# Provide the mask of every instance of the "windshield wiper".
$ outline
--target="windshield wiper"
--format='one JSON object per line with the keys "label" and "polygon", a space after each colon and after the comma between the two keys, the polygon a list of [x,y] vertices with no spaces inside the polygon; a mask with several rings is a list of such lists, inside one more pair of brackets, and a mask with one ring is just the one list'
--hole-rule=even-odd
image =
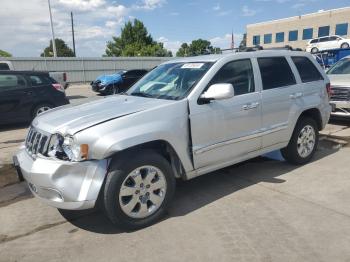
{"label": "windshield wiper", "polygon": [[132,93],[129,95],[136,96],[145,97],[149,98],[153,98],[153,96],[149,94],[142,92],[134,92],[136,93]]}

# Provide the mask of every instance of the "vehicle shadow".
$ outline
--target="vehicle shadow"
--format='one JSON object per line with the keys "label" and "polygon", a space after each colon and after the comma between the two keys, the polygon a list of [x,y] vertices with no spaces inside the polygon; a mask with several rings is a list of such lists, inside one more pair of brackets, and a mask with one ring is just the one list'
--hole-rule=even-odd
{"label": "vehicle shadow", "polygon": [[71,100],[76,99],[88,98],[86,97],[88,96],[76,95],[72,95],[68,96],[67,94],[67,98],[70,100],[73,99]]}
{"label": "vehicle shadow", "polygon": [[[173,217],[184,216],[192,212],[235,192],[261,182],[274,183],[285,183],[287,181],[279,177],[298,168],[298,166],[291,165],[286,162],[265,157],[257,157],[257,158],[204,175],[188,181],[178,181],[174,200],[167,214],[163,220]],[[61,211],[61,213],[67,220],[78,228],[97,233],[104,234],[117,234],[127,232],[118,228],[109,221],[101,211],[95,210],[90,211],[74,212],[70,211],[68,215]],[[313,161],[317,161],[337,152],[340,148],[339,145],[329,141],[321,141],[320,146],[315,155]]]}

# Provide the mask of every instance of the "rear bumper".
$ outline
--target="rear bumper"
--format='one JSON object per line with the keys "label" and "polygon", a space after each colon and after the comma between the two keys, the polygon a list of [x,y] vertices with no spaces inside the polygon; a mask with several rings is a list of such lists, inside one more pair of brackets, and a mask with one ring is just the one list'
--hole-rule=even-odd
{"label": "rear bumper", "polygon": [[346,117],[350,117],[350,101],[332,101],[330,102],[333,106],[331,115],[333,116]]}
{"label": "rear bumper", "polygon": [[76,210],[93,208],[97,199],[105,177],[107,168],[107,160],[99,160],[79,162],[71,162],[52,159],[39,156],[34,160],[28,154],[25,149],[21,149],[14,157],[14,163],[18,168],[23,177],[28,183],[30,189],[34,196],[38,198],[47,204],[54,207],[64,209]]}

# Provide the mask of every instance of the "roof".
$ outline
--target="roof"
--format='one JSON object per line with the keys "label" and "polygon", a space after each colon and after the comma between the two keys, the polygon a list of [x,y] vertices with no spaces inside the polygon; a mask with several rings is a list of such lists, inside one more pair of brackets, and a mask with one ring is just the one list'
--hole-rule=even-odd
{"label": "roof", "polygon": [[298,51],[282,50],[279,49],[275,50],[263,50],[246,52],[242,52],[223,54],[207,55],[188,57],[179,58],[168,61],[163,64],[173,63],[177,63],[210,62],[216,62],[222,59],[229,57],[245,57],[250,58],[269,55],[278,56],[278,55],[283,56],[292,54],[297,55],[306,55],[306,53],[302,51]]}

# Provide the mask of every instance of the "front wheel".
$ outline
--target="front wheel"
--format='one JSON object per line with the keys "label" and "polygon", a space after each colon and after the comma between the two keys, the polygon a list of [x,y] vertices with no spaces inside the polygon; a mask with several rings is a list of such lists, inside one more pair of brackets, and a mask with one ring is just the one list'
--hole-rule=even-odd
{"label": "front wheel", "polygon": [[320,51],[319,50],[317,47],[315,47],[311,49],[311,53],[314,54]]}
{"label": "front wheel", "polygon": [[316,122],[312,118],[304,117],[299,120],[295,128],[291,139],[287,147],[281,150],[282,155],[288,162],[299,165],[304,164],[310,161],[314,154],[317,148],[319,137],[318,129]]}
{"label": "front wheel", "polygon": [[118,158],[117,162],[112,164],[106,180],[104,191],[104,205],[105,211],[110,220],[121,227],[127,229],[137,229],[149,226],[161,218],[164,214],[173,196],[175,188],[175,178],[169,163],[164,157],[152,151],[135,152],[136,155],[122,159]]}

